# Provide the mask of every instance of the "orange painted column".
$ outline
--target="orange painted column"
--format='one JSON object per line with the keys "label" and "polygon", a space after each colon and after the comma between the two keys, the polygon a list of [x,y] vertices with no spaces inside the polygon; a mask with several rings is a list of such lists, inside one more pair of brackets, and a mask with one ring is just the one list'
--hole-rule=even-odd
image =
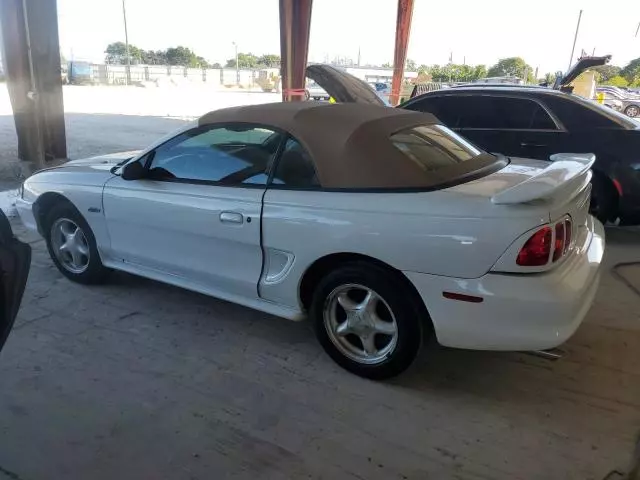
{"label": "orange painted column", "polygon": [[283,101],[305,101],[305,83],[311,20],[312,0],[279,0],[280,16],[281,69],[282,93]]}
{"label": "orange painted column", "polygon": [[394,55],[394,65],[391,94],[389,100],[393,107],[399,103],[407,54],[413,10],[413,0],[398,0],[398,5],[396,27],[396,33]]}

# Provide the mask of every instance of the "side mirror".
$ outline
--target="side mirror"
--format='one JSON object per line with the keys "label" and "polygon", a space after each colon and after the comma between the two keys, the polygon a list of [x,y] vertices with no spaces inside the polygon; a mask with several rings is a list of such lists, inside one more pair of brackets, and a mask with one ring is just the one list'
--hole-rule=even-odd
{"label": "side mirror", "polygon": [[124,166],[122,170],[121,178],[128,181],[131,180],[137,180],[143,178],[145,174],[145,170],[143,166],[140,161],[134,161],[136,162],[129,163]]}

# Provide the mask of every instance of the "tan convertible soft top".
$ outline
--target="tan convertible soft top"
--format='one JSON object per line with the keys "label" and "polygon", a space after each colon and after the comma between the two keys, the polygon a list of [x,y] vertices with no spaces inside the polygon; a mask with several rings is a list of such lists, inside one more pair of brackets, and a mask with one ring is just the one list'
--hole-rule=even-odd
{"label": "tan convertible soft top", "polygon": [[418,125],[440,123],[433,115],[398,109],[359,104],[326,104],[311,102],[291,102],[235,107],[210,112],[199,119],[199,125],[235,122],[245,122],[274,127],[289,133],[294,137],[309,151],[315,162],[318,177],[323,188],[411,188],[428,187],[437,182],[437,177],[427,183],[424,175],[416,175],[416,165],[411,159],[395,148],[388,137],[403,129]]}

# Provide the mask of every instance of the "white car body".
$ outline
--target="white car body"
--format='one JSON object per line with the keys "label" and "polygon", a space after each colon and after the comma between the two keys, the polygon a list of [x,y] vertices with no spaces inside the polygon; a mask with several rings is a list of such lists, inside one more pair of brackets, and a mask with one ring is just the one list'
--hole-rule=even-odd
{"label": "white car body", "polygon": [[[378,261],[401,273],[416,288],[428,312],[439,344],[451,347],[500,350],[538,350],[558,346],[573,334],[585,316],[596,294],[604,245],[604,227],[588,214],[590,169],[594,157],[587,155],[560,155],[555,163],[516,159],[496,173],[442,190],[407,193],[306,191],[271,188],[248,188],[124,179],[111,167],[133,156],[132,163],[152,150],[161,140],[146,150],[78,160],[36,174],[25,181],[17,206],[22,221],[29,229],[42,231],[37,205],[46,196],[58,195],[70,201],[85,219],[95,237],[101,260],[105,266],[182,287],[293,320],[305,319],[307,312],[300,288],[306,273],[317,262],[334,255],[351,255]],[[521,267],[514,262],[518,252],[536,229],[570,217],[574,228],[569,252],[557,262],[543,267]],[[445,297],[450,293],[482,299],[474,303]]]}

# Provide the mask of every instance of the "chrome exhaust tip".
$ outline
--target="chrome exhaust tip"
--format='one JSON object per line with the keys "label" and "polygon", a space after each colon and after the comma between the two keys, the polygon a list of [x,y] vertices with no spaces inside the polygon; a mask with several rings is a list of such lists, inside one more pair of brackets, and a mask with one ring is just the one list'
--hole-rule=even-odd
{"label": "chrome exhaust tip", "polygon": [[541,350],[526,352],[534,356],[546,359],[546,360],[555,361],[560,359],[566,354],[563,350],[556,348]]}

